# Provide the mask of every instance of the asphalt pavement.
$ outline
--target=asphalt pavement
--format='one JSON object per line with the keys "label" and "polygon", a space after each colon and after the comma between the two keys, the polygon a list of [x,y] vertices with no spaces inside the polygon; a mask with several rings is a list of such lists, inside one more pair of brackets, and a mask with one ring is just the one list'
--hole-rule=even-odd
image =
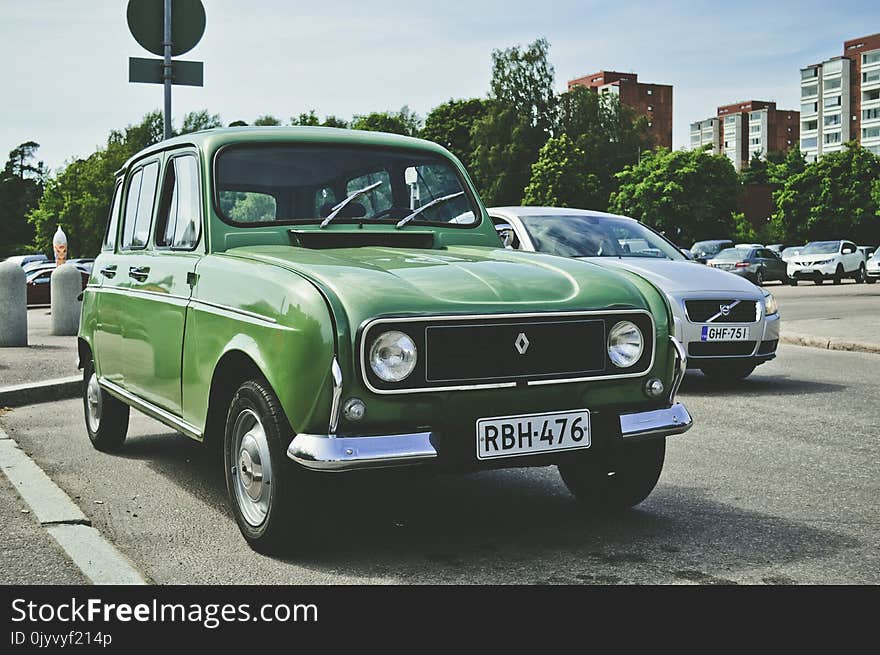
{"label": "asphalt pavement", "polygon": [[[667,462],[657,489],[641,506],[615,518],[587,517],[563,487],[554,468],[518,469],[459,476],[416,476],[390,472],[339,474],[334,499],[304,498],[301,511],[325,516],[321,548],[314,554],[267,557],[251,552],[239,534],[226,503],[222,469],[214,452],[133,411],[129,440],[120,454],[110,455],[93,450],[84,431],[79,400],[18,408],[0,417],[2,426],[79,505],[88,518],[150,581],[161,583],[323,584],[374,583],[682,583],[721,584],[880,583],[880,482],[876,377],[879,356],[782,345],[777,360],[764,365],[742,384],[718,385],[696,372],[688,374],[680,396],[694,415],[695,427],[685,435],[668,438]],[[15,580],[20,565],[6,531],[0,534],[0,569]],[[54,583],[67,580],[60,565]]]}
{"label": "asphalt pavement", "polygon": [[75,376],[80,373],[76,368],[77,340],[75,336],[59,336],[51,334],[51,316],[49,307],[28,308],[28,347],[0,348],[0,389],[9,386]]}

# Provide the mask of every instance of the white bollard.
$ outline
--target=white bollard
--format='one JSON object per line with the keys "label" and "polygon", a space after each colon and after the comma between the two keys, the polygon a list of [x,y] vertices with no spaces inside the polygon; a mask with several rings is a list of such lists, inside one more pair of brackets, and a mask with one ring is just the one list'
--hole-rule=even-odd
{"label": "white bollard", "polygon": [[17,262],[0,262],[0,347],[19,347],[28,345],[27,322],[27,301],[26,278],[24,271]]}
{"label": "white bollard", "polygon": [[52,325],[50,333],[54,335],[71,336],[77,335],[78,331],[81,311],[81,301],[78,297],[82,290],[82,279],[80,270],[73,264],[68,263],[57,267],[52,273],[50,283]]}

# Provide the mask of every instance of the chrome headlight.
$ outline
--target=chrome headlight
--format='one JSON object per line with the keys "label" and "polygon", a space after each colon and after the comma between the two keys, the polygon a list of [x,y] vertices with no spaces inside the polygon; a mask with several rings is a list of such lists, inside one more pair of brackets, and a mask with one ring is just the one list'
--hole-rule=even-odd
{"label": "chrome headlight", "polygon": [[415,367],[417,359],[417,351],[414,341],[407,334],[397,331],[388,331],[376,338],[369,350],[369,363],[374,373],[382,380],[386,382],[399,382],[405,379],[411,374]]}
{"label": "chrome headlight", "polygon": [[607,343],[607,350],[612,363],[616,366],[622,368],[631,367],[638,361],[642,354],[644,346],[644,340],[641,330],[633,323],[629,321],[620,321],[613,326],[609,333]]}
{"label": "chrome headlight", "polygon": [[778,305],[775,299],[771,293],[765,291],[764,296],[764,311],[765,315],[769,316],[778,313]]}

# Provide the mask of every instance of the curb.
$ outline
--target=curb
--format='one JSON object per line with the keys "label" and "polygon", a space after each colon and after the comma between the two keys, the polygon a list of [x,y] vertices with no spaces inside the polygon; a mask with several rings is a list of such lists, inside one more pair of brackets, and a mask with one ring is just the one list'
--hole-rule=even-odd
{"label": "curb", "polygon": [[880,354],[880,344],[873,343],[849,341],[833,338],[820,338],[804,335],[786,334],[780,336],[780,341],[787,344],[831,350],[869,353],[874,354]]}
{"label": "curb", "polygon": [[0,387],[0,406],[14,407],[79,397],[82,389],[82,376],[77,376],[47,380],[35,383],[26,383],[12,386]]}

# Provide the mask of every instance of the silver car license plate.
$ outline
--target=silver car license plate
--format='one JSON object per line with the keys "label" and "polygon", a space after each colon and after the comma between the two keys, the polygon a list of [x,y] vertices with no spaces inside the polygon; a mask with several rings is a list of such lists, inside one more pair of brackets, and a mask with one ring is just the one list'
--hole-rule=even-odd
{"label": "silver car license plate", "polygon": [[705,342],[710,341],[746,341],[750,340],[750,331],[748,327],[724,327],[704,325],[701,331],[701,341]]}

